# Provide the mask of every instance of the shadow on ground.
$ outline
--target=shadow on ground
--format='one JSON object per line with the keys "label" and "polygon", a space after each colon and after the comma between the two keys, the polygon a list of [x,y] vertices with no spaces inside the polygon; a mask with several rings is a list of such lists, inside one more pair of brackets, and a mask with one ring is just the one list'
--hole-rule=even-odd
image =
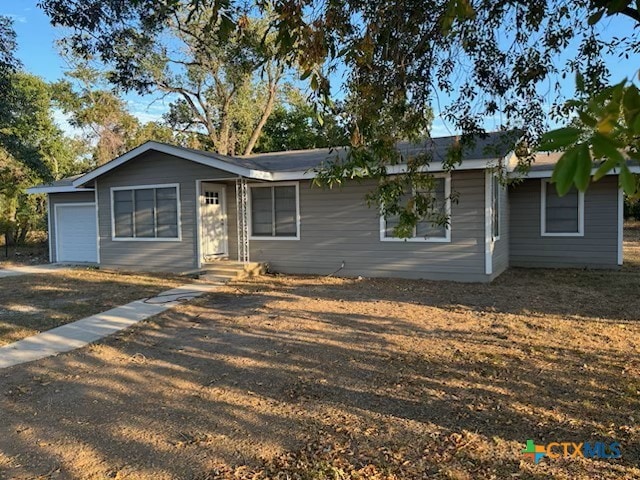
{"label": "shadow on ground", "polygon": [[[234,478],[238,471],[289,472],[301,467],[307,478],[326,478],[336,469],[377,472],[394,478],[506,478],[621,478],[638,476],[640,433],[637,424],[640,384],[638,277],[631,286],[618,278],[636,273],[523,271],[513,270],[489,286],[390,280],[352,280],[304,277],[270,277],[236,284],[94,346],[70,354],[0,372],[0,471],[10,478],[54,477],[71,478]],[[536,467],[523,462],[520,452],[529,437],[537,442],[616,440],[623,444],[623,458],[617,461],[571,460],[546,461]]]}

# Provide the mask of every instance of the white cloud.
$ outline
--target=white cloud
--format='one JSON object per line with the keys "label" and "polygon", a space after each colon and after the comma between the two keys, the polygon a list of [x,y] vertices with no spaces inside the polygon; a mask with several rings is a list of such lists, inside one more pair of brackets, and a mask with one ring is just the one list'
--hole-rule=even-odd
{"label": "white cloud", "polygon": [[54,121],[62,130],[67,136],[73,137],[78,136],[82,134],[81,130],[71,125],[69,122],[70,115],[64,113],[62,110],[55,108],[53,111],[53,117]]}
{"label": "white cloud", "polygon": [[0,13],[0,16],[8,17],[12,19],[14,22],[19,23],[27,23],[27,19],[26,16],[18,14],[6,13]]}

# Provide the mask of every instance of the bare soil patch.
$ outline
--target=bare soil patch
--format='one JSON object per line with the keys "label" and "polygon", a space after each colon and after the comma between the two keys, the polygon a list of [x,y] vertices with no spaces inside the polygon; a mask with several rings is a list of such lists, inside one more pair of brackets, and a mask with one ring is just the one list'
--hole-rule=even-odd
{"label": "bare soil patch", "polygon": [[30,243],[26,245],[6,246],[0,240],[0,268],[3,268],[7,266],[26,265],[36,265],[50,262],[49,261],[48,245],[45,243]]}
{"label": "bare soil patch", "polygon": [[49,273],[0,278],[0,345],[13,342],[23,338],[115,307],[132,301],[154,295],[162,291],[189,282],[185,277],[142,274],[130,274],[122,272],[110,272],[89,268],[78,268],[53,271]]}
{"label": "bare soil patch", "polygon": [[[514,268],[489,285],[393,280],[368,280],[278,276],[237,283],[82,350],[0,372],[0,478],[141,479],[474,479],[640,479],[640,319],[640,272],[520,270]],[[521,453],[527,438],[540,442],[620,441],[623,455],[621,460],[547,459],[536,465],[526,462]]]}

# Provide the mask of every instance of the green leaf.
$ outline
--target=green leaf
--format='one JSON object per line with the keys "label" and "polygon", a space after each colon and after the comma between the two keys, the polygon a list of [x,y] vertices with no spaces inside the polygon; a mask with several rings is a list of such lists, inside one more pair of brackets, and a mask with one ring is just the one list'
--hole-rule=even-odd
{"label": "green leaf", "polygon": [[577,89],[579,92],[583,92],[585,88],[584,79],[583,75],[578,71],[576,71],[576,85]]}
{"label": "green leaf", "polygon": [[588,24],[591,26],[595,25],[602,17],[604,13],[604,9],[599,11],[591,15],[588,19]]}
{"label": "green leaf", "polygon": [[634,124],[634,121],[640,112],[640,94],[636,86],[632,84],[625,91],[622,104],[626,123],[630,126]]}
{"label": "green leaf", "polygon": [[619,146],[614,140],[607,136],[597,132],[591,138],[593,151],[596,158],[601,158],[603,157],[615,160],[618,163],[624,163],[624,157],[620,151]]}
{"label": "green leaf", "polygon": [[538,148],[539,151],[547,151],[558,150],[564,147],[566,147],[575,143],[583,132],[582,129],[571,127],[565,127],[563,128],[557,129],[546,133],[542,136],[540,144]]}
{"label": "green leaf", "polygon": [[598,181],[613,169],[618,166],[618,162],[612,159],[608,159],[603,162],[593,176],[593,181]]}
{"label": "green leaf", "polygon": [[593,128],[597,125],[597,120],[585,112],[581,110],[578,114],[580,119],[583,123],[589,127]]}
{"label": "green leaf", "polygon": [[626,194],[631,196],[635,194],[637,185],[636,178],[626,164],[622,164],[620,174],[620,184]]}
{"label": "green leaf", "polygon": [[573,147],[565,152],[560,158],[555,167],[552,176],[552,181],[556,184],[556,188],[560,196],[566,195],[573,183],[577,168],[578,154],[578,147]]}
{"label": "green leaf", "polygon": [[620,12],[626,8],[630,2],[630,0],[610,0],[607,2],[607,10],[609,14]]}
{"label": "green leaf", "polygon": [[577,187],[581,191],[585,191],[588,187],[591,175],[592,163],[589,147],[587,143],[582,143],[577,147],[576,166],[573,180]]}
{"label": "green leaf", "polygon": [[631,127],[632,130],[635,135],[639,135],[640,133],[640,115],[638,115],[635,119]]}

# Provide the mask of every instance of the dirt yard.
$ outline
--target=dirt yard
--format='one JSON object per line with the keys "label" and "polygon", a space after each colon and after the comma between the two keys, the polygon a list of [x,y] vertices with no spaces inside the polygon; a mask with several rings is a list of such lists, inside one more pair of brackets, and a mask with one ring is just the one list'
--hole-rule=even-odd
{"label": "dirt yard", "polygon": [[151,296],[189,281],[185,278],[173,276],[116,273],[87,268],[57,270],[49,273],[0,278],[0,345],[13,342],[30,335],[101,312],[128,302]]}
{"label": "dirt yard", "polygon": [[[490,285],[390,280],[352,280],[310,277],[270,277],[239,283],[159,316],[98,345],[44,361],[0,371],[0,478],[23,479],[324,479],[640,479],[640,269],[629,266],[621,272],[589,271],[512,270]],[[544,459],[537,465],[526,462],[521,452],[528,438],[538,443],[616,441],[622,444],[621,460]]]}

